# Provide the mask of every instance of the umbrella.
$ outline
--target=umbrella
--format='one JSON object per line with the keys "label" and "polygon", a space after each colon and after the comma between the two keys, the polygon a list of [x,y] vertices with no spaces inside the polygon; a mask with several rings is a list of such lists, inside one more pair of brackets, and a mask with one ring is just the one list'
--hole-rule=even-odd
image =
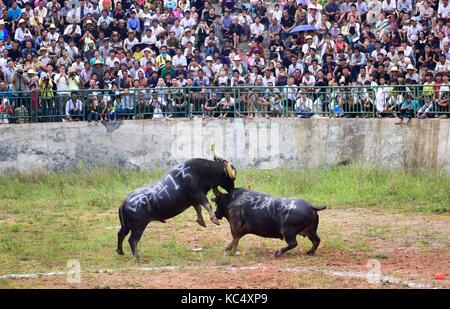
{"label": "umbrella", "polygon": [[300,25],[295,27],[288,33],[292,34],[300,32],[309,31],[315,31],[319,30],[315,27],[310,25]]}

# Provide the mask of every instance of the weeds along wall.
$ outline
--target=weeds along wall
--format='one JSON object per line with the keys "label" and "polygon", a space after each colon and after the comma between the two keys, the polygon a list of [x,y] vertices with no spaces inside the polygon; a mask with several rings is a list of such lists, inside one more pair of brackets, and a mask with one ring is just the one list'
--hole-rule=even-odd
{"label": "weeds along wall", "polygon": [[177,120],[135,120],[112,122],[89,125],[85,122],[55,123],[33,123],[0,125],[0,175],[14,172],[29,173],[40,170],[63,171],[79,168],[105,167],[143,170],[163,169],[185,160],[196,157],[212,158],[209,145],[215,143],[218,155],[230,160],[239,168],[248,167],[271,169],[286,167],[297,169],[305,169],[342,164],[349,162],[377,167],[410,171],[441,171],[450,176],[450,121],[444,119],[412,120],[409,125],[395,126],[396,119],[316,119],[278,118],[249,120],[229,118],[222,120],[183,119]]}

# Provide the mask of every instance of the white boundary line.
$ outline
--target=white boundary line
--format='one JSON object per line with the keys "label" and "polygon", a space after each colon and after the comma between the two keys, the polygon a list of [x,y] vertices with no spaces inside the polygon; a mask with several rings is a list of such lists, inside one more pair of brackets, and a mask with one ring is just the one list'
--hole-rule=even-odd
{"label": "white boundary line", "polygon": [[[149,267],[139,267],[124,269],[111,269],[91,271],[85,271],[85,273],[117,273],[130,270],[151,271],[166,271],[189,270],[202,270],[206,269],[219,270],[225,270],[234,272],[244,270],[268,270],[272,269],[279,270],[286,272],[316,272],[339,277],[356,278],[369,280],[368,274],[363,272],[343,271],[334,270],[314,267],[273,267],[261,265],[256,265],[252,266],[243,266],[239,267],[233,266],[171,266]],[[371,283],[378,284],[388,283],[389,284],[402,284],[409,288],[423,288],[428,289],[437,287],[429,284],[417,282],[390,276],[384,276],[380,275],[374,282],[374,278],[370,278]],[[47,277],[67,275],[67,272],[49,272],[45,273],[15,274],[10,274],[0,275],[0,279],[37,279],[41,277]]]}

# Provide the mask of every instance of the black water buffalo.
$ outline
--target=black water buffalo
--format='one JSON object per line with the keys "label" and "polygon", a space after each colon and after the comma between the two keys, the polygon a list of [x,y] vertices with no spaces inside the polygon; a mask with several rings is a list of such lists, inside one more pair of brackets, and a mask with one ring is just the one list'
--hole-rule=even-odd
{"label": "black water buffalo", "polygon": [[201,205],[207,210],[213,223],[220,224],[211,208],[206,195],[211,188],[215,194],[221,193],[217,190],[218,185],[229,192],[234,189],[234,181],[236,177],[236,170],[230,162],[214,156],[214,160],[200,159],[192,159],[178,165],[173,168],[157,182],[140,188],[129,194],[125,199],[119,209],[119,216],[121,227],[118,233],[118,240],[117,253],[123,255],[122,243],[127,234],[131,231],[129,242],[133,256],[139,259],[137,245],[148,223],[152,221],[158,221],[162,222],[179,214],[191,206],[195,208],[197,215],[197,221],[201,226],[206,226],[201,213]]}
{"label": "black water buffalo", "polygon": [[237,188],[226,194],[221,194],[212,199],[217,203],[217,209],[215,213],[218,219],[227,218],[230,224],[231,232],[233,239],[225,250],[235,252],[240,238],[247,234],[253,234],[264,237],[285,239],[287,246],[276,251],[274,256],[278,257],[287,251],[297,246],[297,242],[296,238],[298,234],[308,237],[314,246],[307,254],[313,255],[320,243],[320,239],[317,233],[317,229],[319,221],[318,211],[327,208],[324,206],[314,206],[302,199],[277,198],[261,193],[251,191],[241,188]]}

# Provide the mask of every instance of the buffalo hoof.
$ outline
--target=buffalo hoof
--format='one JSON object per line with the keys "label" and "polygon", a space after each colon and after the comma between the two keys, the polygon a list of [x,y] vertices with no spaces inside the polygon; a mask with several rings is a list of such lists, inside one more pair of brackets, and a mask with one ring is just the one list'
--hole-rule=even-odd
{"label": "buffalo hoof", "polygon": [[219,220],[215,217],[212,217],[211,220],[214,224],[219,225],[220,225],[220,224]]}
{"label": "buffalo hoof", "polygon": [[311,250],[306,253],[306,254],[310,256],[313,256],[315,253],[315,251]]}
{"label": "buffalo hoof", "polygon": [[273,256],[276,258],[278,258],[283,254],[281,250],[278,250],[274,252]]}
{"label": "buffalo hoof", "polygon": [[207,227],[205,221],[203,219],[201,220],[196,219],[198,220],[196,221],[199,225],[203,227]]}
{"label": "buffalo hoof", "polygon": [[124,252],[121,250],[116,250],[117,254],[120,255],[124,255]]}

